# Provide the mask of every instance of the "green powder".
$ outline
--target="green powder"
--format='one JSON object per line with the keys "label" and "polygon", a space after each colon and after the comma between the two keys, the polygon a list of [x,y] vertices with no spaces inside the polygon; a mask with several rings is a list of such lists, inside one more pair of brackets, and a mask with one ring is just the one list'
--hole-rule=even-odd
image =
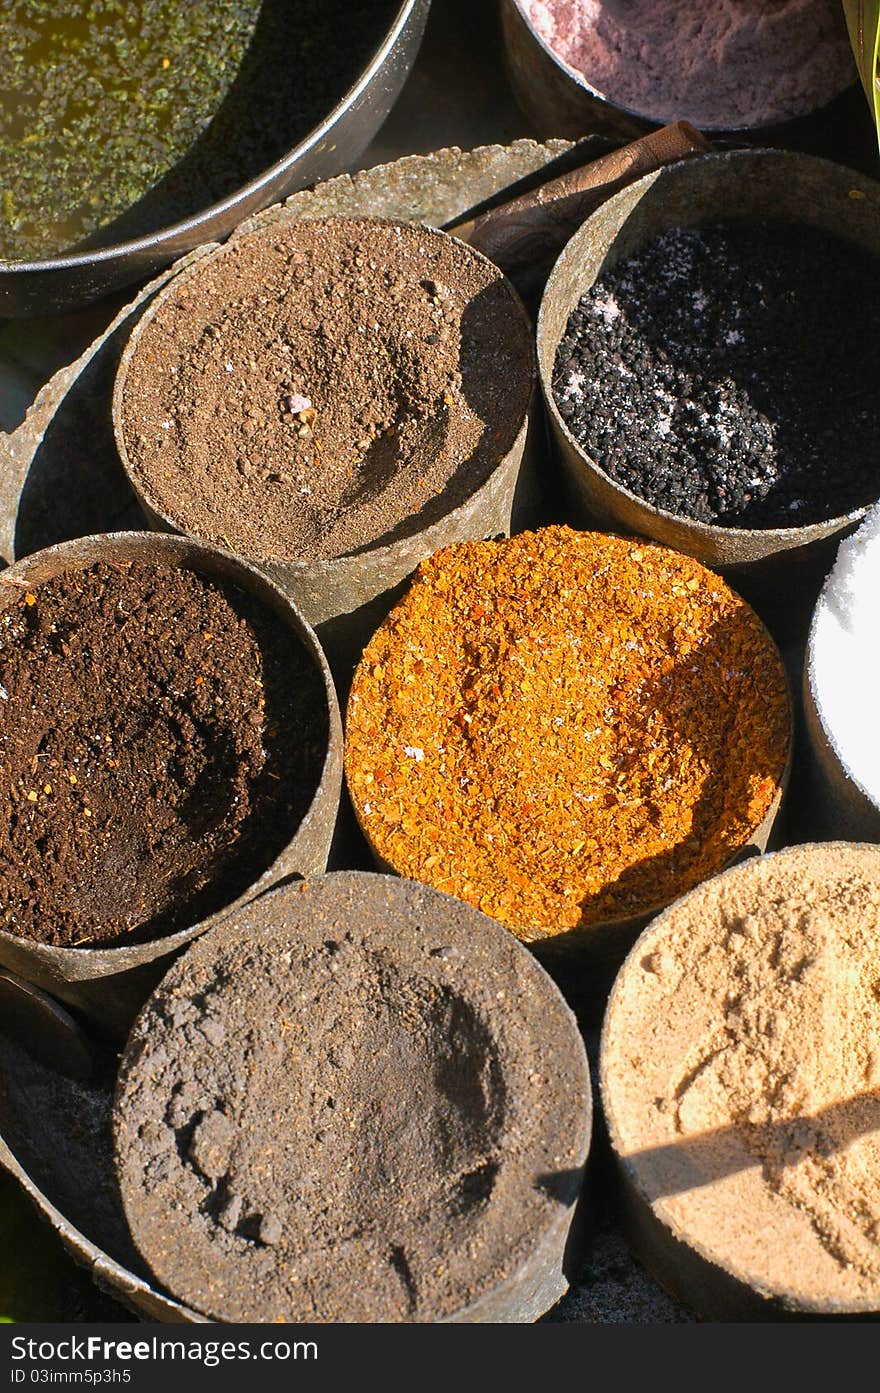
{"label": "green powder", "polygon": [[196,214],[227,197],[284,157],[325,118],[357,80],[385,37],[401,0],[0,0],[0,261],[47,257],[74,247],[94,247],[145,235]]}
{"label": "green powder", "polygon": [[11,260],[51,255],[86,238],[141,198],[184,154],[210,122],[234,80],[253,33],[261,0],[99,0],[7,0],[0,12],[0,258]]}

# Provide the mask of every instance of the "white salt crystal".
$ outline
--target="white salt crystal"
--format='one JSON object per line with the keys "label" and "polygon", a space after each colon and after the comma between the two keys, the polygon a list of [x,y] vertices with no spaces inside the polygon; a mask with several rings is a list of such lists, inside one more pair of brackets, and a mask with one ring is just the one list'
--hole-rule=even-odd
{"label": "white salt crystal", "polygon": [[880,504],[871,509],[859,530],[841,543],[834,567],[826,583],[817,608],[813,641],[813,676],[817,701],[826,729],[840,759],[874,801],[880,804],[880,739],[878,735],[878,710],[880,706]]}
{"label": "white salt crystal", "polygon": [[621,313],[620,307],[614,296],[609,294],[608,296],[602,299],[598,298],[594,301],[593,307],[596,313],[601,316],[605,323],[609,325],[619,318]]}
{"label": "white salt crystal", "polygon": [[422,748],[411,746],[404,746],[404,752],[408,758],[413,758],[418,764],[424,761],[424,751]]}

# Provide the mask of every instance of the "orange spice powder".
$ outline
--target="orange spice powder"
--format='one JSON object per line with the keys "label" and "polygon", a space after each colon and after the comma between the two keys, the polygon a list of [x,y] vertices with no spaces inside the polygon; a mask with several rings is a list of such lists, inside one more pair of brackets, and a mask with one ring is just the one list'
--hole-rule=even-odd
{"label": "orange spice powder", "polygon": [[756,615],[717,576],[689,557],[646,542],[552,527],[503,541],[459,544],[442,550],[421,565],[409,591],[373,637],[355,674],[348,710],[345,772],[356,812],[377,853],[398,873],[433,885],[482,909],[528,941],[580,926],[625,918],[662,906],[724,866],[765,818],[781,787],[791,740],[791,705],[780,655]]}

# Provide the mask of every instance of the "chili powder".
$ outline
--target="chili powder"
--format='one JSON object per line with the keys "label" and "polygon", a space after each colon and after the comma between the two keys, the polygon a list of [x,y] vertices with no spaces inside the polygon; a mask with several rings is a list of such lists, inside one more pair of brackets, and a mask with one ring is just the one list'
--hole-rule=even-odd
{"label": "chili powder", "polygon": [[791,706],[781,656],[757,616],[722,580],[691,558],[641,540],[551,527],[502,541],[448,546],[420,565],[410,590],[370,641],[355,675],[348,708],[346,774],[356,812],[375,850],[396,871],[459,897],[501,921],[526,941],[654,910],[719,870],[744,846],[770,810],[785,774],[791,737]]}

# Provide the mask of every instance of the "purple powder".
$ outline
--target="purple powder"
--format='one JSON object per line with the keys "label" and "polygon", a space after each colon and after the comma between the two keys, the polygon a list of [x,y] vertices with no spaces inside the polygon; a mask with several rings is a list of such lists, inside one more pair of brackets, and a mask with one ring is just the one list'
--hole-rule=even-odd
{"label": "purple powder", "polygon": [[608,100],[658,122],[686,119],[706,129],[761,126],[800,116],[826,104],[857,77],[840,0],[521,0],[522,7],[539,35],[566,65],[581,75]]}

